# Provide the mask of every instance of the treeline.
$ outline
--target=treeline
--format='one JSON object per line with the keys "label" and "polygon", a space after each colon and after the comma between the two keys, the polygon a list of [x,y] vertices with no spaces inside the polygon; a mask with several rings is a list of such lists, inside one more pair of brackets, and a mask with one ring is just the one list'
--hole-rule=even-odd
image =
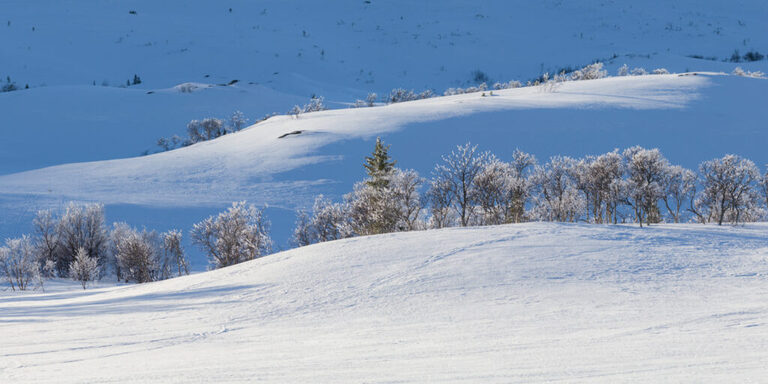
{"label": "treeline", "polygon": [[[85,290],[88,283],[109,276],[114,276],[118,282],[144,283],[189,274],[189,262],[182,246],[182,232],[174,229],[166,232],[134,228],[123,222],[113,223],[110,228],[105,224],[104,205],[92,203],[84,204],[69,203],[59,216],[52,210],[39,211],[33,221],[33,234],[6,240],[0,251],[0,271],[12,290],[26,290],[33,287],[44,288],[45,279],[58,278],[70,278],[80,282]],[[190,232],[192,243],[200,247],[208,257],[212,268],[220,268],[266,255],[271,251],[272,241],[268,234],[269,224],[262,211],[243,202],[236,202],[226,211],[195,224]]]}
{"label": "treeline", "polygon": [[468,143],[458,147],[436,165],[429,180],[422,178],[416,171],[398,169],[388,153],[389,147],[377,140],[373,154],[365,159],[366,179],[354,185],[353,191],[345,195],[342,202],[334,202],[318,195],[311,212],[299,212],[293,237],[298,246],[355,236],[457,226],[491,225],[535,221],[580,222],[601,224],[636,223],[641,226],[664,222],[740,223],[765,219],[768,199],[768,176],[763,176],[753,162],[733,154],[700,163],[697,172],[670,163],[659,150],[636,147],[578,159],[556,155],[540,165],[533,155],[516,150],[509,161],[505,161]]}
{"label": "treeline", "polygon": [[199,142],[211,140],[221,136],[239,131],[247,126],[248,120],[243,113],[239,111],[235,111],[227,121],[217,118],[207,118],[200,120],[193,120],[188,123],[186,137],[175,135],[168,137],[163,137],[157,140],[157,145],[163,151],[169,151],[181,147],[185,147]]}

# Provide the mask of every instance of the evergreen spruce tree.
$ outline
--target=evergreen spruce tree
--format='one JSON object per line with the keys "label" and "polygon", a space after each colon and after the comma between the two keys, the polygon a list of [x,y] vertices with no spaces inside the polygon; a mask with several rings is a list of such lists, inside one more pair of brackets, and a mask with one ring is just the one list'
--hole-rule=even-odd
{"label": "evergreen spruce tree", "polygon": [[390,175],[394,168],[396,161],[392,161],[389,155],[388,156],[389,145],[385,146],[383,144],[380,137],[377,138],[374,150],[371,156],[366,156],[364,166],[370,179],[367,183],[374,188],[383,188],[387,187],[389,182],[386,177]]}

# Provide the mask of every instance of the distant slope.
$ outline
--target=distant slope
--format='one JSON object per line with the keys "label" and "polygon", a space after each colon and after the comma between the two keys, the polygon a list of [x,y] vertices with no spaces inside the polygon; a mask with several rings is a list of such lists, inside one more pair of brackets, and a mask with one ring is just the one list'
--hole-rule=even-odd
{"label": "distant slope", "polygon": [[[690,0],[633,2],[592,0],[578,1],[490,1],[456,0],[418,3],[410,0],[321,2],[272,0],[264,1],[232,0],[224,2],[134,0],[129,2],[112,1],[4,0],[0,20],[0,82],[9,77],[21,88],[28,84],[32,89],[0,94],[0,133],[0,175],[59,164],[133,156],[155,148],[156,138],[182,133],[188,120],[210,117],[224,117],[239,108],[253,121],[271,112],[286,113],[295,104],[304,103],[314,94],[324,96],[332,107],[341,107],[373,91],[382,96],[395,87],[442,90],[487,81],[526,80],[567,67],[578,67],[597,59],[604,60],[612,73],[624,63],[649,69],[665,67],[672,71],[731,71],[736,66],[768,72],[768,61],[737,63],[692,59],[689,54],[724,59],[738,49],[741,55],[753,49],[768,55],[768,9],[763,0],[713,1]],[[150,95],[145,93],[189,82],[225,84],[239,79],[235,87],[211,89],[194,94]],[[120,89],[137,74],[143,83]]]}
{"label": "distant slope", "polygon": [[524,224],[404,233],[342,240],[293,250],[221,270],[145,285],[67,293],[0,297],[0,379],[3,383],[172,382],[485,382],[635,382],[688,381],[746,382],[764,379],[768,334],[768,263],[767,226],[723,227],[696,225],[662,225],[649,227],[551,224]]}
{"label": "distant slope", "polygon": [[[470,141],[507,159],[516,147],[533,153],[542,160],[557,154],[581,156],[637,145],[660,148],[671,161],[693,169],[701,161],[735,152],[762,164],[768,163],[764,148],[768,135],[764,123],[768,118],[762,96],[768,93],[768,80],[729,76],[690,74],[616,78],[566,83],[550,91],[537,87],[499,91],[485,98],[480,93],[438,98],[373,108],[335,110],[303,115],[296,119],[286,116],[277,116],[238,133],[182,149],[149,156],[96,162],[69,164],[15,174],[0,176],[0,208],[7,218],[0,230],[6,236],[26,229],[35,210],[70,200],[100,201],[108,204],[109,220],[123,220],[160,229],[171,227],[188,228],[193,222],[237,199],[277,209],[269,214],[276,222],[276,239],[284,244],[292,225],[293,209],[310,206],[314,196],[323,193],[335,199],[351,189],[352,183],[363,176],[361,160],[372,148],[372,140],[379,135],[392,145],[392,153],[402,167],[415,169],[427,177],[436,162],[456,145]],[[109,207],[128,204],[137,208],[116,211]],[[278,137],[298,130],[302,134]],[[204,209],[191,214],[189,208]]]}

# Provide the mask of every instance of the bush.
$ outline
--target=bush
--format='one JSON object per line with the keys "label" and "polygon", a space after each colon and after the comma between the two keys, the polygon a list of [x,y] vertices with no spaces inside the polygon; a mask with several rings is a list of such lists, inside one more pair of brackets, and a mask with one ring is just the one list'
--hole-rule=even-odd
{"label": "bush", "polygon": [[607,71],[603,69],[603,63],[597,62],[574,71],[571,75],[571,80],[588,80],[599,79],[603,78],[607,76]]}

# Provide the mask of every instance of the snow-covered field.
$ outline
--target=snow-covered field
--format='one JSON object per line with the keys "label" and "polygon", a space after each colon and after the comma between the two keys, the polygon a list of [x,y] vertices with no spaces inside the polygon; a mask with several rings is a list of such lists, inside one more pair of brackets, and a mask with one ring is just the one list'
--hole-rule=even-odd
{"label": "snow-covered field", "polygon": [[0,383],[79,383],[312,382],[389,383],[412,382],[759,382],[765,378],[768,353],[768,226],[723,227],[698,225],[661,225],[649,227],[548,224],[521,225],[414,232],[343,240],[296,249],[216,271],[144,285],[57,293],[0,297]]}
{"label": "snow-covered field", "polygon": [[[336,201],[364,176],[362,161],[381,135],[398,165],[429,177],[436,162],[457,145],[471,142],[507,161],[517,147],[544,161],[554,155],[581,157],[637,145],[660,149],[670,162],[695,170],[700,162],[732,153],[754,160],[764,173],[768,158],[768,79],[732,76],[733,68],[768,72],[768,61],[727,62],[733,51],[768,53],[768,7],[763,0],[585,1],[283,1],[133,1],[7,0],[0,3],[0,86],[13,82],[20,90],[0,93],[0,240],[31,232],[31,219],[39,209],[59,209],[68,201],[105,203],[107,220],[162,231],[177,227],[183,232],[194,275],[141,285],[116,285],[107,278],[84,291],[64,278],[47,281],[45,291],[11,292],[0,287],[0,383],[343,382],[356,383],[453,382],[759,382],[768,378],[768,224],[615,226],[543,223],[420,231],[334,241],[287,251],[208,273],[203,254],[188,242],[191,225],[241,199],[265,208],[278,250],[287,248],[297,209],[308,208],[319,193]],[[447,88],[536,78],[544,73],[577,68],[597,60],[613,75],[620,66],[669,69],[673,74],[617,77],[459,95],[386,105],[383,98],[394,88],[443,91]],[[159,154],[156,139],[184,133],[190,119],[225,118],[238,109],[254,123],[268,114],[279,114],[234,134]],[[293,116],[285,114],[294,105],[305,105],[313,95],[323,96],[330,110]],[[373,108],[347,108],[374,91],[380,104]]]}

